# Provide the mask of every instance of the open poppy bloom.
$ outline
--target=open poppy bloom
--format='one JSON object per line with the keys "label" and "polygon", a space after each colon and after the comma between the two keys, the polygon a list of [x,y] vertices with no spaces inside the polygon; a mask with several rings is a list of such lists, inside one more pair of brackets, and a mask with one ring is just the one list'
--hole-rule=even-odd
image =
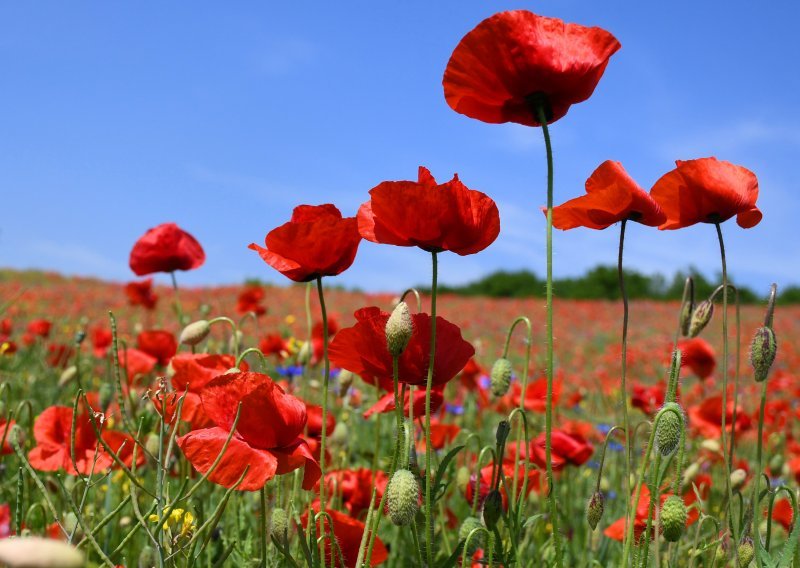
{"label": "open poppy bloom", "polygon": [[[327,519],[323,518],[317,524],[317,534],[322,534],[323,522],[327,532],[333,531],[345,568],[355,568],[358,558],[358,553],[365,526],[362,522],[336,510],[330,509],[326,511],[331,517],[333,527],[329,526]],[[388,550],[380,538],[376,536],[371,558],[369,559],[369,566],[376,566],[388,560]],[[335,566],[342,566],[337,551],[332,556],[331,539],[325,538],[325,545],[326,565]],[[309,520],[309,515],[306,511],[301,517],[302,527],[307,527]],[[313,504],[313,513],[318,513],[320,509],[318,501]]]}
{"label": "open poppy bloom", "polygon": [[[554,470],[559,470],[568,465],[582,465],[592,456],[594,449],[591,443],[579,434],[571,434],[555,428],[552,433],[551,461]],[[542,468],[546,468],[545,434],[543,433],[531,442],[531,460]]]}
{"label": "open poppy bloom", "polygon": [[165,367],[176,353],[178,346],[177,342],[173,334],[164,330],[148,330],[140,333],[137,337],[137,345],[140,350],[157,359],[158,364]]}
{"label": "open poppy bloom", "polygon": [[565,230],[577,227],[585,227],[593,229],[604,229],[622,220],[631,220],[650,226],[658,226],[666,221],[666,217],[652,197],[646,192],[632,179],[619,162],[607,160],[594,171],[585,183],[586,195],[570,200],[559,206],[553,208],[553,226],[559,229]]}
{"label": "open poppy bloom", "polygon": [[678,347],[681,351],[681,367],[687,367],[696,375],[701,379],[706,379],[712,375],[716,366],[715,352],[711,345],[704,339],[700,337],[696,338],[679,341]]}
{"label": "open poppy bloom", "polygon": [[452,180],[438,185],[428,169],[420,166],[417,181],[385,181],[370,190],[370,201],[362,204],[358,212],[358,229],[364,239],[377,243],[401,246],[416,246],[430,252],[451,251],[463,256],[476,253],[486,248],[497,238],[500,228],[499,212],[494,201],[484,193],[467,188],[455,175]]}
{"label": "open poppy bloom", "polygon": [[743,228],[750,228],[758,224],[762,217],[762,212],[755,206],[759,191],[757,178],[754,173],[743,167],[713,157],[684,161],[676,161],[676,168],[662,176],[651,189],[651,195],[659,204],[668,218],[659,228],[663,229],[677,229],[690,226],[700,222],[711,223],[719,223],[727,220],[736,215],[738,225]]}
{"label": "open poppy bloom", "polygon": [[141,276],[157,272],[173,272],[177,270],[191,270],[200,267],[205,261],[205,254],[203,249],[194,237],[173,223],[166,223],[150,229],[136,242],[130,254],[129,263],[130,267],[135,274]]}
{"label": "open poppy bloom", "polygon": [[[688,407],[689,426],[705,438],[716,439],[720,437],[722,426],[722,395],[717,395],[707,398],[699,404]],[[735,432],[739,433],[750,429],[754,425],[752,420],[739,405],[736,414]],[[730,435],[733,419],[733,412],[735,403],[731,394],[727,397],[726,430]]]}
{"label": "open poppy bloom", "polygon": [[264,248],[252,242],[248,248],[257,252],[265,262],[292,280],[298,282],[308,282],[324,276],[333,276],[341,273],[353,264],[361,238],[355,217],[343,218],[340,211],[331,203],[317,206],[302,205],[295,208],[290,221],[274,229],[267,234]]}
{"label": "open poppy bloom", "polygon": [[[377,381],[389,390],[393,388],[393,360],[387,348],[385,328],[390,314],[375,307],[367,307],[354,312],[357,322],[354,326],[340,330],[329,346],[329,357],[333,364],[357,374],[369,382]],[[456,376],[475,353],[471,344],[463,339],[459,327],[437,315],[436,351],[433,374],[433,385],[443,385]],[[423,313],[413,313],[412,318],[414,330],[407,346],[399,358],[399,382],[412,385],[426,385],[430,354],[431,330],[431,316]]]}
{"label": "open poppy bloom", "polygon": [[[423,416],[425,412],[426,389],[416,389],[413,394],[413,403],[411,398],[411,393],[407,390],[403,399],[404,415],[408,417],[413,404],[413,413],[415,417]],[[371,415],[376,414],[395,412],[396,408],[393,391],[383,396],[371,407],[363,413],[363,418],[369,418]],[[443,390],[443,384],[440,387],[431,389],[430,404],[431,412],[434,413],[440,408],[444,401]]]}
{"label": "open poppy bloom", "polygon": [[146,309],[153,310],[157,304],[158,296],[153,292],[152,285],[153,281],[151,277],[145,280],[126,283],[124,290],[130,305],[133,306],[140,305]]}
{"label": "open poppy bloom", "polygon": [[[201,398],[206,415],[217,425],[210,428],[195,430],[177,439],[178,445],[195,469],[205,475],[221,453],[221,459],[208,478],[213,482],[230,489],[242,478],[237,490],[252,491],[260,489],[276,475],[286,474],[305,465],[303,489],[310,490],[320,477],[320,468],[310,452],[306,440],[301,437],[307,418],[304,402],[286,393],[267,375],[246,372],[222,375],[211,381],[202,391]],[[238,423],[226,451],[222,453],[223,445],[231,432],[240,403],[241,407]]]}
{"label": "open poppy bloom", "polygon": [[238,314],[243,315],[251,312],[258,316],[265,314],[267,310],[261,303],[265,296],[264,289],[260,286],[248,286],[240,292],[237,298],[236,311]]}
{"label": "open poppy bloom", "polygon": [[481,22],[461,40],[451,56],[444,74],[443,83],[445,97],[450,107],[457,112],[488,123],[513,122],[529,126],[540,126],[531,102],[531,96],[542,96],[549,107],[548,124],[565,116],[570,106],[588,99],[602,76],[610,58],[621,46],[614,36],[601,28],[566,23],[559,19],[540,16],[524,10],[512,10],[498,13]]}
{"label": "open poppy bloom", "polygon": [[372,495],[373,485],[376,489],[376,498],[379,502],[388,485],[389,479],[386,473],[379,469],[374,474],[370,468],[338,470],[326,473],[325,479],[328,496],[340,498],[343,506],[347,509],[350,514],[356,517],[367,510],[370,505],[370,499]]}

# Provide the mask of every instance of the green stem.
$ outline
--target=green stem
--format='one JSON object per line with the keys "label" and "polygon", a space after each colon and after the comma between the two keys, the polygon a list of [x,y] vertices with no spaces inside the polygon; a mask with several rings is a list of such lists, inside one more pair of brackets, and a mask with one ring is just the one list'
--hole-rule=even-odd
{"label": "green stem", "polygon": [[186,322],[182,308],[182,305],[180,300],[178,284],[176,279],[175,272],[171,270],[170,275],[175,297],[174,304],[176,313],[178,317],[180,327],[184,326]]}
{"label": "green stem", "polygon": [[[326,489],[325,474],[325,456],[327,428],[328,392],[329,388],[330,368],[330,363],[328,354],[329,342],[328,321],[321,277],[317,277],[317,286],[321,312],[323,331],[323,350],[324,370],[322,390],[322,424],[320,446],[320,467],[321,471],[320,496],[320,505],[323,511],[327,508],[325,496]],[[326,564],[326,560],[324,554],[324,542],[320,544],[321,549],[323,568]],[[333,533],[333,525],[329,528]]]}
{"label": "green stem", "polygon": [[[621,356],[621,381],[620,402],[622,407],[623,417],[625,464],[625,529],[630,521],[628,514],[630,510],[631,488],[630,483],[631,461],[631,452],[628,407],[628,395],[626,383],[627,367],[627,343],[629,312],[629,306],[623,268],[623,255],[625,232],[627,218],[621,221],[618,255],[618,273],[619,285],[623,303],[623,314]],[[624,534],[628,534],[626,529]]]}
{"label": "green stem", "polygon": [[[760,517],[760,507],[759,503],[760,499],[759,487],[761,479],[761,473],[763,470],[763,427],[767,390],[767,382],[765,379],[762,384],[758,426],[757,451],[757,468],[752,490],[751,505],[753,509],[753,528],[754,546],[757,548],[761,547],[760,536],[758,530],[758,524]],[[761,555],[757,552],[756,559],[758,568],[762,568],[762,562]],[[734,542],[738,545],[738,539]]]}
{"label": "green stem", "polygon": [[425,488],[425,536],[427,563],[428,566],[433,566],[433,531],[432,518],[433,514],[431,489],[432,477],[431,408],[431,393],[433,380],[436,344],[436,306],[438,275],[438,261],[437,252],[431,252],[432,262],[431,311],[431,339],[428,371],[426,384],[425,405],[425,428],[426,450],[425,475],[426,479]]}

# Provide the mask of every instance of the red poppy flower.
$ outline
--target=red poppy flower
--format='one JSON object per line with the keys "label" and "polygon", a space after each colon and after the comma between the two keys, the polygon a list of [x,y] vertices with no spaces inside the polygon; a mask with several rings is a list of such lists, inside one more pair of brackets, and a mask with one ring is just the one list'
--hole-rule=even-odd
{"label": "red poppy flower", "polygon": [[706,379],[712,375],[716,366],[715,352],[711,345],[703,338],[693,338],[679,341],[678,347],[681,351],[681,363],[682,367],[688,367],[696,375],[702,379]]}
{"label": "red poppy flower", "polygon": [[756,205],[759,190],[756,175],[746,168],[713,157],[684,161],[676,161],[677,167],[660,178],[651,189],[651,195],[659,204],[667,216],[667,221],[658,228],[663,229],[676,229],[690,226],[700,222],[713,223],[722,222],[736,215],[738,225],[743,228],[751,228],[760,222],[762,214]]}
{"label": "red poppy flower", "polygon": [[101,326],[96,326],[91,329],[90,336],[93,348],[94,357],[101,358],[105,357],[113,342],[113,336],[111,331]]}
{"label": "red poppy flower", "polygon": [[559,229],[565,230],[577,227],[585,227],[593,229],[604,229],[622,220],[632,220],[648,226],[659,226],[667,220],[658,203],[629,176],[620,163],[608,160],[601,164],[586,181],[586,195],[571,200],[553,209],[553,226]]}
{"label": "red poppy flower", "polygon": [[48,345],[48,350],[47,361],[50,366],[63,369],[74,356],[75,350],[72,345],[62,344],[54,344],[56,343]]}
{"label": "red poppy flower", "polygon": [[[582,465],[592,456],[594,449],[591,443],[578,434],[571,434],[555,428],[552,433],[551,458],[553,469],[558,470],[567,465]],[[546,468],[545,434],[541,433],[531,444],[531,460],[542,468]]]}
{"label": "red poppy flower", "polygon": [[[374,414],[387,413],[394,412],[396,408],[394,397],[394,393],[390,392],[383,396],[371,407],[363,413],[363,418],[368,418]],[[425,412],[425,405],[426,393],[425,389],[418,389],[414,391],[413,402],[413,410],[416,417],[423,416]],[[442,405],[444,401],[443,390],[443,386],[432,389],[430,398],[431,410],[432,413],[436,412]],[[411,394],[407,389],[404,399],[404,412],[405,416],[410,416],[410,404]]]}
{"label": "red poppy flower", "polygon": [[[527,386],[525,394],[524,406],[526,410],[541,413],[545,412],[546,408],[546,403],[547,381],[546,376],[542,376],[537,379],[530,382]],[[511,405],[504,405],[503,408],[508,411],[514,408],[519,408],[521,401],[521,385],[515,381],[508,396],[511,401]],[[563,390],[563,372],[558,372],[553,382],[553,393],[552,398],[554,407],[558,404]]]}
{"label": "red poppy flower", "polygon": [[11,527],[11,509],[9,503],[0,504],[0,539],[7,538],[13,534],[13,531]]}
{"label": "red poppy flower", "polygon": [[635,381],[632,386],[632,398],[631,403],[634,408],[638,408],[647,415],[653,415],[663,406],[666,395],[666,383],[662,381],[653,385],[643,385]]}
{"label": "red poppy flower", "polygon": [[[334,365],[348,370],[371,382],[384,381],[384,386],[392,384],[393,361],[386,344],[385,327],[390,314],[374,306],[355,311],[356,325],[340,330],[329,346],[329,358]],[[459,327],[437,315],[436,352],[433,375],[433,385],[443,385],[452,379],[466,364],[475,352],[471,344],[463,339]],[[399,381],[406,384],[421,385],[426,383],[430,350],[431,316],[423,313],[416,313],[411,315],[414,329],[409,343],[399,358]]]}
{"label": "red poppy flower", "polygon": [[153,310],[157,304],[158,296],[153,292],[152,285],[153,281],[151,277],[145,280],[126,283],[124,290],[128,300],[129,304],[133,306],[140,305],[149,310]]}
{"label": "red poppy flower", "polygon": [[5,418],[0,417],[0,438],[2,441],[2,445],[0,445],[0,455],[8,455],[14,453],[14,451],[9,442],[8,438],[8,434],[14,426],[16,422],[13,420],[8,420]]}
{"label": "red poppy flower", "polygon": [[[722,416],[722,396],[718,395],[707,398],[702,403],[688,407],[689,425],[703,436],[707,438],[719,438],[721,434]],[[752,427],[752,420],[739,405],[737,409],[735,429],[737,433],[748,430]],[[727,398],[726,427],[730,434],[733,415],[734,401],[730,394]]]}
{"label": "red poppy flower", "polygon": [[172,357],[176,354],[178,346],[177,342],[173,334],[164,330],[148,330],[140,333],[137,338],[137,345],[139,349],[157,359],[159,365],[166,366]]}
{"label": "red poppy flower", "polygon": [[452,442],[462,429],[457,424],[447,424],[441,423],[438,419],[431,422],[431,444],[433,449],[437,450],[441,450],[448,444]]}
{"label": "red poppy flower", "polygon": [[277,355],[279,359],[283,359],[290,354],[289,342],[277,333],[266,335],[259,343],[259,348],[265,356],[272,355]]}
{"label": "red poppy flower", "polygon": [[377,488],[376,497],[379,502],[386,489],[389,480],[387,474],[378,469],[374,477],[372,471],[366,467],[353,470],[338,470],[326,474],[325,479],[328,494],[333,499],[335,495],[340,498],[343,505],[353,517],[357,517],[369,508],[372,494],[373,486]]}
{"label": "red poppy flower", "polygon": [[[794,513],[791,500],[786,499],[775,500],[772,514],[772,518],[777,521],[787,532],[791,531]],[[764,516],[768,515],[768,511],[764,510]]]}
{"label": "red poppy flower", "polygon": [[[310,404],[304,401],[306,408],[307,419],[306,432],[308,437],[317,439],[321,438],[322,430],[322,406]],[[329,436],[336,425],[336,419],[333,413],[329,411],[326,416],[326,432]]]}
{"label": "red poppy flower", "polygon": [[249,286],[241,291],[237,298],[236,310],[238,314],[243,315],[251,312],[258,316],[265,314],[267,310],[261,303],[265,296],[264,288],[258,286]]}
{"label": "red poppy flower", "polygon": [[50,321],[43,319],[37,319],[29,322],[29,323],[26,329],[29,334],[43,338],[48,338],[51,332],[52,324]]}
{"label": "red poppy flower", "polygon": [[157,272],[173,272],[177,270],[191,270],[200,267],[205,261],[205,254],[203,249],[194,237],[173,223],[166,223],[150,229],[136,242],[130,254],[129,266],[136,275],[141,276]]}
{"label": "red poppy flower", "polygon": [[385,181],[369,191],[371,199],[360,207],[358,214],[358,229],[364,239],[377,243],[401,246],[416,246],[430,252],[451,251],[463,256],[476,253],[486,248],[497,238],[500,228],[499,212],[494,201],[484,193],[467,188],[455,175],[451,181],[439,185],[426,168],[420,166],[418,181]]}
{"label": "red poppy flower", "polygon": [[12,320],[8,318],[3,318],[5,319],[0,320],[0,335],[4,335],[7,336],[11,335],[13,329],[13,325]]}
{"label": "red poppy flower", "polygon": [[331,203],[317,206],[302,205],[295,208],[290,221],[274,229],[267,234],[265,241],[266,249],[252,242],[248,248],[258,252],[264,261],[287,277],[297,282],[311,281],[323,276],[333,276],[339,274],[351,266],[355,258],[361,238],[355,217],[343,218],[340,211]]}
{"label": "red poppy flower", "polygon": [[310,452],[306,440],[301,437],[307,419],[305,407],[302,401],[286,393],[266,375],[255,373],[239,373],[218,376],[202,390],[201,397],[205,412],[217,426],[193,431],[178,438],[178,445],[196,470],[205,475],[220,454],[233,425],[239,403],[241,408],[238,424],[227,448],[220,461],[208,478],[213,482],[231,489],[244,473],[243,481],[236,489],[244,491],[256,491],[276,475],[286,474],[305,465],[303,489],[311,489],[320,477],[320,469]]}
{"label": "red poppy flower", "polygon": [[125,370],[129,383],[132,383],[136,378],[147,374],[153,371],[157,362],[156,358],[145,352],[135,348],[130,347],[128,348],[119,348],[118,353],[119,363]]}
{"label": "red poppy flower", "polygon": [[[365,526],[362,522],[336,510],[330,509],[326,511],[332,518],[332,530],[334,534],[346,568],[355,568],[358,558],[358,553]],[[375,566],[380,565],[388,559],[388,550],[380,538],[376,536],[369,566]],[[335,557],[337,561],[332,561],[330,539],[325,539],[325,545],[326,565],[338,565],[338,552]],[[308,525],[309,516],[307,511],[301,517],[301,522],[304,528]],[[317,534],[322,534],[322,519],[317,525]],[[319,503],[315,502],[313,506],[314,513],[320,512]],[[329,524],[325,519],[325,528],[329,531]]]}
{"label": "red poppy flower", "polygon": [[621,46],[615,37],[603,29],[566,23],[559,19],[543,17],[524,10],[499,12],[482,22],[460,40],[448,63],[443,80],[445,98],[452,109],[467,116],[489,123],[514,122],[530,126],[540,126],[531,106],[531,96],[543,95],[549,107],[548,124],[565,116],[571,105],[589,99],[603,74],[610,58]]}

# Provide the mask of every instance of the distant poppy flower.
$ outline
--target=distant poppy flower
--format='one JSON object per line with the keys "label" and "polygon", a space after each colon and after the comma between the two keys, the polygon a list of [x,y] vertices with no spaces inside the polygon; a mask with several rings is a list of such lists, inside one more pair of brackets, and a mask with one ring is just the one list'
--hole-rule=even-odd
{"label": "distant poppy flower", "polygon": [[191,270],[202,266],[205,261],[205,254],[203,248],[193,236],[179,227],[174,223],[166,223],[150,229],[136,242],[130,254],[129,263],[131,269],[136,275],[141,276],[158,272],[173,272],[177,270]]}
{"label": "distant poppy flower", "polygon": [[[792,502],[787,499],[780,499],[775,501],[772,514],[772,518],[777,521],[787,532],[791,531],[794,513]],[[768,513],[768,511],[764,511],[765,517]]]}
{"label": "distant poppy flower", "polygon": [[238,314],[243,315],[251,312],[258,316],[265,314],[267,310],[261,303],[265,296],[264,289],[260,286],[249,286],[240,292],[237,298],[236,310]]}
{"label": "distant poppy flower", "polygon": [[172,333],[164,330],[147,330],[140,333],[137,337],[137,345],[139,349],[155,358],[160,366],[166,366],[172,357],[176,354],[178,346],[177,341]]}
{"label": "distant poppy flower", "polygon": [[368,468],[359,468],[357,469],[337,470],[326,474],[325,479],[328,496],[340,498],[343,505],[352,516],[357,517],[369,508],[373,487],[377,488],[376,499],[380,500],[388,485],[389,477],[382,471],[378,469],[374,476],[372,470]]}
{"label": "distant poppy flower", "polygon": [[[357,322],[354,326],[340,330],[329,346],[329,358],[334,365],[348,370],[366,379],[370,378],[390,384],[392,380],[393,361],[386,344],[385,326],[390,314],[375,307],[367,307],[354,312]],[[472,345],[463,339],[459,327],[437,315],[436,356],[434,360],[433,385],[442,385],[448,382],[463,368],[474,353]],[[399,358],[399,381],[406,384],[421,385],[426,383],[430,353],[431,316],[423,313],[414,313],[412,317],[414,331],[406,348]]]}
{"label": "distant poppy flower", "polygon": [[431,423],[431,445],[436,450],[441,450],[448,444],[452,442],[462,429],[457,424],[445,424],[436,419],[435,421]]}
{"label": "distant poppy flower", "polygon": [[430,252],[451,251],[463,256],[476,253],[486,248],[497,238],[500,228],[499,212],[494,201],[484,193],[467,188],[455,175],[452,180],[443,184],[437,184],[427,168],[419,167],[418,181],[384,181],[369,191],[371,200],[361,205],[358,214],[358,229],[364,239],[377,243],[401,246],[416,246]]}
{"label": "distant poppy flower", "polygon": [[7,538],[13,534],[13,531],[11,527],[11,509],[9,503],[0,504],[0,539]]}
{"label": "distant poppy flower", "polygon": [[531,104],[531,97],[537,95],[545,99],[549,108],[548,124],[565,116],[571,105],[584,101],[591,96],[604,72],[610,57],[621,47],[615,36],[600,28],[566,23],[559,19],[540,16],[524,10],[512,10],[498,13],[482,21],[460,41],[449,61],[443,77],[444,94],[449,106],[458,113],[489,123],[513,122],[529,126],[540,126]]}
{"label": "distant poppy flower", "polygon": [[42,338],[48,338],[50,334],[52,326],[51,322],[45,319],[37,319],[29,322],[29,323],[26,329],[29,334]]}
{"label": "distant poppy flower", "polygon": [[75,353],[75,348],[71,345],[59,343],[53,343],[48,346],[47,362],[51,367],[64,368],[71,361]]}
{"label": "distant poppy flower", "polygon": [[631,404],[634,408],[638,408],[645,414],[652,416],[663,406],[666,395],[666,383],[663,381],[652,385],[644,385],[635,381],[632,386],[632,395]]}
{"label": "distant poppy flower", "polygon": [[272,355],[276,355],[280,359],[286,358],[290,353],[290,349],[289,342],[277,333],[272,333],[263,338],[259,343],[259,348],[265,356]]}
{"label": "distant poppy flower", "polygon": [[[346,568],[355,568],[358,558],[358,553],[365,526],[362,522],[336,510],[330,509],[325,511],[331,516],[333,526],[330,529],[334,534]],[[368,561],[370,567],[380,565],[388,559],[388,550],[380,538],[376,536],[371,557]],[[338,553],[332,557],[330,539],[325,538],[325,545],[326,565],[338,565]],[[302,527],[307,527],[309,520],[309,515],[306,511],[301,517]],[[312,509],[316,515],[319,511],[319,503],[315,502]],[[321,519],[317,527],[317,534],[321,534],[323,527]],[[325,519],[325,528],[328,529],[328,521]],[[337,559],[334,563],[333,557]]]}
{"label": "distant poppy flower", "polygon": [[8,438],[8,434],[16,423],[14,420],[7,420],[6,418],[0,417],[0,444],[0,455],[8,455],[14,453],[14,451],[9,442]]}
{"label": "distant poppy flower", "polygon": [[650,191],[651,195],[660,205],[667,217],[666,222],[661,225],[660,229],[677,229],[690,226],[700,222],[717,223],[725,221],[736,215],[738,225],[743,228],[751,228],[760,222],[762,214],[756,205],[759,191],[757,178],[753,172],[741,166],[711,157],[685,161],[676,161],[676,168],[667,173],[658,180]]}
{"label": "distant poppy flower", "polygon": [[[323,360],[324,352],[324,328],[321,321],[315,324],[312,329],[311,339],[312,355],[312,364],[316,364]],[[327,324],[329,341],[331,341],[339,329],[339,323],[335,316],[329,315]]]}
{"label": "distant poppy flower", "polygon": [[[468,503],[472,503],[475,497],[475,490],[479,491],[477,504],[481,505],[492,488],[492,484],[494,472],[494,464],[485,465],[477,474],[472,474],[465,488],[464,496]],[[509,481],[508,485],[501,482],[500,486],[503,508],[506,509],[508,505],[508,491],[515,474],[515,467],[518,481],[517,490],[517,496],[521,495],[525,472],[524,456],[518,462],[513,459],[504,459],[502,467],[504,477]],[[539,469],[531,467],[528,472],[527,493],[538,492],[542,489],[542,484],[546,485],[545,477]]]}
{"label": "distant poppy flower", "polygon": [[[705,399],[701,403],[688,408],[689,423],[690,427],[704,437],[716,439],[721,436],[722,416],[722,395],[717,395]],[[748,430],[752,427],[752,420],[739,405],[737,409],[735,429],[736,433]],[[727,400],[726,425],[727,430],[730,434],[732,425],[734,402],[732,397],[728,395]]]}
{"label": "distant poppy flower", "polygon": [[712,375],[716,366],[716,361],[714,349],[705,339],[699,337],[691,339],[679,341],[678,347],[681,351],[681,366],[689,368],[696,375],[702,379],[706,379]]}
{"label": "distant poppy flower", "polygon": [[[306,432],[308,437],[317,439],[321,438],[322,430],[322,406],[310,404],[304,401],[306,407],[307,419]],[[329,411],[326,417],[326,431],[329,435],[336,426],[336,419],[333,413]]]}
{"label": "distant poppy flower", "polygon": [[[363,413],[363,418],[369,418],[372,414],[389,413],[394,412],[396,408],[393,391],[383,396],[371,407]],[[423,416],[425,412],[425,405],[426,393],[425,389],[418,389],[414,391],[413,402],[413,410],[416,417]],[[442,405],[444,401],[443,390],[443,386],[431,390],[430,404],[432,413],[436,412]],[[407,389],[403,403],[405,416],[410,416],[411,402],[410,403],[411,394]]]}
{"label": "distant poppy flower", "polygon": [[0,320],[0,335],[7,336],[11,335],[13,329],[13,325],[12,320],[8,318],[3,318],[5,319]]}
{"label": "distant poppy flower", "polygon": [[245,475],[237,490],[252,491],[260,489],[276,475],[286,474],[305,465],[303,489],[310,490],[320,477],[320,469],[310,452],[306,440],[301,437],[307,418],[305,406],[302,401],[286,393],[267,375],[246,372],[219,376],[210,382],[200,394],[205,412],[217,426],[193,431],[177,439],[178,445],[196,470],[203,474],[207,473],[219,455],[233,426],[238,406],[241,402],[240,416],[236,429],[224,454],[209,478],[213,482],[231,489],[243,474]]}
{"label": "distant poppy flower", "polygon": [[[571,434],[559,429],[553,429],[552,434],[551,461],[554,470],[558,470],[567,465],[573,465],[578,466],[584,464],[592,456],[594,449],[591,443],[578,434]],[[545,434],[543,433],[531,442],[531,460],[542,468],[546,468]]]}
{"label": "distant poppy flower", "polygon": [[153,281],[151,277],[141,281],[134,281],[126,284],[124,290],[130,305],[134,306],[139,305],[149,310],[153,310],[157,304],[158,296],[153,292],[152,285]]}
{"label": "distant poppy flower", "polygon": [[[541,413],[545,412],[546,404],[547,380],[545,376],[541,376],[535,380],[530,381],[526,389],[524,399],[524,408],[529,411]],[[521,402],[521,385],[515,381],[508,396],[510,398],[512,405],[503,407],[509,410],[519,407]],[[564,380],[563,373],[559,372],[554,378],[552,399],[555,407],[558,403],[563,390],[563,384]]]}
{"label": "distant poppy flower", "polygon": [[92,343],[94,357],[101,358],[105,357],[113,342],[113,336],[111,331],[101,326],[94,326],[90,332],[90,338]]}
{"label": "distant poppy flower", "polygon": [[257,252],[265,262],[293,281],[300,282],[312,281],[320,277],[338,275],[353,264],[361,238],[355,217],[343,218],[340,211],[331,203],[317,206],[302,205],[295,208],[290,221],[274,229],[267,234],[264,248],[252,242],[248,248]]}
{"label": "distant poppy flower", "polygon": [[648,226],[659,226],[667,220],[658,203],[632,179],[619,162],[609,160],[602,163],[585,182],[586,195],[573,199],[553,208],[553,227],[564,230],[580,227],[595,229],[604,229],[622,220],[632,220]]}
{"label": "distant poppy flower", "polygon": [[125,369],[129,383],[133,383],[136,378],[148,374],[154,369],[158,359],[143,351],[135,348],[130,347],[128,348],[120,348],[118,351],[118,357],[121,367]]}

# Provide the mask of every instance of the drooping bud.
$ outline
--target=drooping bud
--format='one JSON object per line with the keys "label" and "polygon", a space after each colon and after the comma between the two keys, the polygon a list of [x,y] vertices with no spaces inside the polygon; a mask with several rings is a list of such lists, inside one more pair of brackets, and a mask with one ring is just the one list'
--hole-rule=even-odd
{"label": "drooping bud", "polygon": [[206,320],[199,320],[187,325],[182,331],[179,337],[179,342],[186,345],[195,346],[204,340],[210,334],[210,323]]}
{"label": "drooping bud", "polygon": [[459,541],[463,541],[467,547],[464,551],[465,556],[471,557],[478,549],[483,547],[484,535],[483,531],[480,531],[474,534],[467,544],[466,540],[473,531],[483,527],[483,526],[479,518],[473,517],[467,517],[460,526],[458,535]]}
{"label": "drooping bud", "polygon": [[507,438],[510,432],[510,423],[506,420],[502,420],[498,425],[496,432],[496,443],[498,447],[504,446]]}
{"label": "drooping bud", "polygon": [[690,485],[695,478],[700,472],[700,464],[696,462],[692,462],[689,466],[686,467],[683,473],[682,480],[682,486],[685,487]]}
{"label": "drooping bud", "polygon": [[751,344],[750,355],[750,361],[754,371],[754,377],[757,382],[763,382],[767,377],[770,369],[775,359],[777,351],[777,346],[775,334],[771,327],[764,326],[759,328],[756,332]]}
{"label": "drooping bud", "polygon": [[750,537],[744,537],[737,548],[738,564],[740,568],[744,568],[748,567],[754,558],[755,552],[753,542]]}
{"label": "drooping bud", "polygon": [[502,496],[498,490],[491,490],[485,499],[483,506],[483,519],[484,523],[489,530],[493,532],[502,513]]}
{"label": "drooping bud", "polygon": [[495,361],[492,367],[490,375],[491,381],[491,390],[494,396],[503,396],[509,390],[512,373],[512,369],[511,362],[505,358],[500,358]]}
{"label": "drooping bud", "polygon": [[683,304],[680,316],[680,322],[681,334],[685,337],[689,335],[691,320],[695,308],[693,294],[692,292],[692,297],[690,298]]}
{"label": "drooping bud", "polygon": [[283,539],[288,537],[289,522],[287,513],[284,509],[279,507],[273,509],[271,516],[271,533],[278,541],[282,541]]}
{"label": "drooping bud", "polygon": [[12,568],[80,568],[84,566],[85,560],[83,554],[74,547],[65,542],[33,536],[27,537],[13,537],[0,540],[0,565]]}
{"label": "drooping bud", "polygon": [[714,306],[713,302],[709,300],[706,300],[697,305],[691,317],[688,336],[692,338],[697,337],[702,330],[707,326],[713,316]]}
{"label": "drooping bud", "polygon": [[673,408],[678,412],[667,411],[663,412],[658,422],[656,434],[656,444],[658,449],[662,456],[669,456],[679,445],[684,424],[683,411],[679,404],[673,402],[665,404],[664,408]]}
{"label": "drooping bud", "polygon": [[74,364],[64,369],[60,376],[58,383],[59,387],[63,387],[67,384],[77,376],[77,368]]}
{"label": "drooping bud", "polygon": [[685,529],[688,516],[688,511],[682,499],[674,495],[670,495],[665,501],[662,506],[660,516],[663,533],[665,540],[672,542],[676,542],[682,535]]}
{"label": "drooping bud", "polygon": [[387,492],[388,509],[390,518],[393,524],[397,526],[405,526],[411,523],[419,509],[420,488],[417,479],[412,472],[406,469],[399,469],[392,476]]}
{"label": "drooping bud", "polygon": [[745,483],[747,478],[747,472],[743,469],[739,468],[731,472],[730,479],[731,490],[735,492],[738,491],[743,487]]}
{"label": "drooping bud", "polygon": [[413,332],[413,321],[407,304],[401,301],[397,305],[388,319],[385,328],[385,332],[388,350],[391,355],[395,357],[399,357],[407,347]]}
{"label": "drooping bud", "polygon": [[592,530],[595,530],[603,515],[604,511],[604,495],[598,491],[592,495],[587,504],[586,515],[587,520]]}

